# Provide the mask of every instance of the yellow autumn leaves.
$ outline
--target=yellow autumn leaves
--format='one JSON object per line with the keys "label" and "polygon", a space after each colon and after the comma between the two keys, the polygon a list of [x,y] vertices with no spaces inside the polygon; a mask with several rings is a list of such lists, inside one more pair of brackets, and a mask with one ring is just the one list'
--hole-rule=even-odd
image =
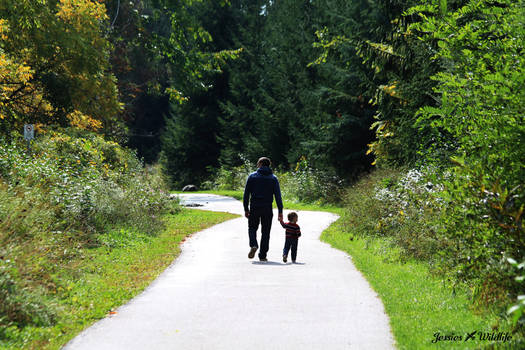
{"label": "yellow autumn leaves", "polygon": [[111,47],[103,32],[105,23],[108,19],[103,1],[93,0],[60,0],[54,7],[46,1],[39,2],[7,0],[5,7],[0,9],[0,121],[10,129],[20,129],[21,125],[28,122],[44,127],[51,124],[95,131],[101,129],[104,121],[115,117],[122,107],[119,103],[115,77],[109,72],[109,52]]}
{"label": "yellow autumn leaves", "polygon": [[[33,87],[32,82],[34,72],[32,68],[25,63],[5,53],[0,45],[0,119],[3,120],[8,118],[13,115],[30,113],[36,110],[44,114],[50,111],[51,107],[44,99],[41,90]],[[4,19],[0,19],[0,37],[2,41],[8,40],[9,29],[8,22]],[[16,105],[16,108],[12,108]]]}

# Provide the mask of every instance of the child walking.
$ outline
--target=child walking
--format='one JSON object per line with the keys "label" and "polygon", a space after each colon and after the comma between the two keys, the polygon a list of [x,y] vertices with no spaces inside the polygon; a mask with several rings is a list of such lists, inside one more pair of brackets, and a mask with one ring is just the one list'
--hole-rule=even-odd
{"label": "child walking", "polygon": [[283,262],[287,262],[288,253],[291,248],[292,263],[296,262],[298,242],[298,239],[301,235],[300,227],[297,225],[298,217],[297,213],[291,211],[287,216],[289,222],[284,223],[282,219],[280,220],[281,226],[285,229],[286,233],[286,239],[283,251]]}

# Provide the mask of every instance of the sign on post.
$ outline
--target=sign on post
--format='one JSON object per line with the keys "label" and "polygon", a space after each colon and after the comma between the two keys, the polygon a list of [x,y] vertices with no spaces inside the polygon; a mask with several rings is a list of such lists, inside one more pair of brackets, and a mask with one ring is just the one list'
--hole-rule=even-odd
{"label": "sign on post", "polygon": [[34,139],[34,125],[32,124],[25,124],[24,127],[24,136],[25,140],[29,141],[33,139]]}

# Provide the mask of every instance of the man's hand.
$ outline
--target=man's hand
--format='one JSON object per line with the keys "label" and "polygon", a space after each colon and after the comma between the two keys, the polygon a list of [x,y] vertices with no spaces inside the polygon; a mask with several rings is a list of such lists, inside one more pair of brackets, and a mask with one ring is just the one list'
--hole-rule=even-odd
{"label": "man's hand", "polygon": [[278,221],[281,222],[283,221],[283,215],[284,214],[280,213],[278,215]]}
{"label": "man's hand", "polygon": [[245,217],[248,218],[249,218],[250,214],[250,212],[249,211],[245,211]]}

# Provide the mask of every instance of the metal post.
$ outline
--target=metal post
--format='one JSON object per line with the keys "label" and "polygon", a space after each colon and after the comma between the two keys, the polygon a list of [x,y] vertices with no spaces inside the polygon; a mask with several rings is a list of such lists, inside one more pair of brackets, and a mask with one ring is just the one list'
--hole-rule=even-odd
{"label": "metal post", "polygon": [[31,140],[34,139],[34,125],[32,124],[25,124],[24,127],[24,137],[27,142],[28,151],[31,153]]}

